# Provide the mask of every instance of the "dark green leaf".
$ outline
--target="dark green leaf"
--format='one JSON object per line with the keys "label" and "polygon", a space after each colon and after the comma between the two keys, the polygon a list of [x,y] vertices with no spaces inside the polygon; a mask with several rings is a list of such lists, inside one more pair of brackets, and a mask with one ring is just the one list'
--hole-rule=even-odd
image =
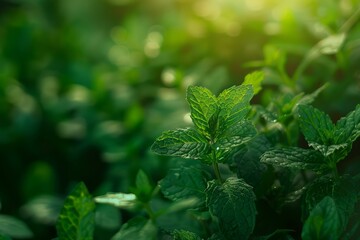
{"label": "dark green leaf", "polygon": [[254,94],[253,91],[252,86],[248,85],[241,85],[239,86],[234,86],[229,88],[225,90],[219,95],[218,100],[218,104],[220,108],[219,117],[219,126],[223,131],[229,128],[240,121],[244,120],[250,109],[250,105],[249,103]]}
{"label": "dark green leaf", "polygon": [[320,153],[314,150],[308,149],[304,149],[296,147],[289,147],[283,148],[275,149],[268,151],[261,156],[261,162],[268,163],[277,166],[294,168],[299,169],[307,169],[312,170],[316,172],[320,172],[327,169],[327,167],[323,157]]}
{"label": "dark green leaf", "polygon": [[323,145],[331,145],[332,143],[333,135],[335,127],[331,120],[329,116],[323,112],[309,105],[300,105],[298,108],[299,119],[300,127],[304,135],[306,140],[310,143],[317,143]]}
{"label": "dark green leaf", "polygon": [[205,202],[205,194],[204,192],[206,188],[206,179],[202,170],[198,168],[192,166],[190,167],[183,167],[175,169],[171,169],[168,173],[165,178],[161,180],[159,184],[162,192],[164,196],[174,201],[185,199],[192,197],[198,198],[201,202]]}
{"label": "dark green leaf", "polygon": [[217,103],[216,98],[207,88],[196,86],[190,86],[187,90],[187,100],[190,106],[192,120],[197,129],[205,135],[210,132],[209,122],[210,118],[214,115],[217,110]]}
{"label": "dark green leaf", "polygon": [[0,234],[0,240],[10,240],[12,239],[8,236],[1,233]]}
{"label": "dark green leaf", "polygon": [[66,199],[65,201],[56,225],[59,240],[89,240],[93,239],[93,235],[95,218],[94,210],[95,208],[95,204],[85,185],[81,181],[74,189]]}
{"label": "dark green leaf", "polygon": [[201,240],[201,238],[196,234],[195,233],[184,230],[175,230],[173,233],[173,240]]}
{"label": "dark green leaf", "polygon": [[337,122],[336,127],[336,132],[334,137],[338,140],[336,142],[340,144],[342,143],[351,142],[355,141],[360,135],[360,104],[358,104],[355,110],[351,112],[345,117],[342,118]]}
{"label": "dark green leaf", "polygon": [[111,240],[127,240],[131,239],[142,240],[155,240],[156,238],[157,233],[157,229],[153,222],[150,220],[143,217],[137,217],[130,220],[122,226],[120,230]]}
{"label": "dark green leaf", "polygon": [[209,153],[211,149],[205,138],[203,137],[193,129],[179,129],[177,130],[164,132],[153,144],[151,150],[156,153],[161,155],[172,156],[176,156],[185,158],[200,159],[205,155]]}
{"label": "dark green leaf", "polygon": [[221,135],[220,136],[218,141],[216,142],[215,147],[230,149],[237,147],[247,142],[253,138],[256,134],[257,132],[255,128],[251,122],[247,121],[243,121],[236,124],[235,124],[228,129]]}
{"label": "dark green leaf", "polygon": [[337,207],[333,198],[327,196],[318,203],[311,212],[310,215],[304,224],[302,232],[302,239],[307,240],[321,240],[325,239],[334,240],[339,240],[341,233],[341,224],[339,216]]}
{"label": "dark green leaf", "polygon": [[255,71],[251,73],[246,75],[244,81],[242,85],[251,85],[253,89],[255,95],[256,94],[261,90],[261,84],[264,79],[264,72],[260,71]]}
{"label": "dark green leaf", "polygon": [[5,235],[7,235],[13,238],[20,238],[20,239],[33,237],[33,234],[26,224],[22,221],[18,219],[11,216],[5,215],[0,215],[0,234],[4,234],[4,240],[5,238],[6,240]]}
{"label": "dark green leaf", "polygon": [[98,196],[94,198],[95,202],[103,204],[108,204],[119,208],[130,209],[135,207],[137,203],[137,199],[135,194],[129,193],[130,194],[124,193],[107,193],[107,194],[100,196]]}
{"label": "dark green leaf", "polygon": [[231,177],[226,180],[221,186],[214,180],[208,183],[208,186],[206,190],[206,194],[207,198],[206,201],[209,208],[210,212],[218,221],[221,232],[228,239],[248,239],[254,228],[255,224],[256,209],[255,202],[255,196],[252,190],[252,187],[247,184],[242,180]]}
{"label": "dark green leaf", "polygon": [[142,202],[147,202],[151,199],[153,190],[153,188],[147,176],[144,171],[140,170],[139,170],[136,176],[136,189],[133,191],[137,197],[137,199],[141,201]]}

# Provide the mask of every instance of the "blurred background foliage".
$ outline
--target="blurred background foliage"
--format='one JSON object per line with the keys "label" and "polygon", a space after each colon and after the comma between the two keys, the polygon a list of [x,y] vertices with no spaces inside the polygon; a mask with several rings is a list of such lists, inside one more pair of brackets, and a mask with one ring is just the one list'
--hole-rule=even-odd
{"label": "blurred background foliage", "polygon": [[[245,74],[255,69],[263,69],[266,74],[263,90],[253,102],[266,105],[281,97],[286,102],[286,94],[309,93],[326,83],[331,83],[319,96],[314,104],[336,120],[354,108],[360,101],[360,26],[356,18],[360,8],[358,0],[313,0],[291,1],[269,0],[84,0],[29,0],[1,0],[0,6],[0,214],[12,215],[26,222],[34,233],[34,239],[49,239],[56,236],[54,225],[63,200],[75,183],[83,180],[94,196],[110,192],[128,192],[139,169],[143,169],[155,183],[164,177],[170,162],[149,152],[149,148],[154,140],[162,131],[191,124],[185,98],[186,86],[199,85],[207,87],[216,93],[232,85],[241,83]],[[112,236],[129,216],[109,207],[100,206],[97,212],[98,236]],[[340,46],[340,51],[333,51],[326,46],[322,48],[321,41],[329,37]],[[350,171],[359,170],[359,163],[352,163]],[[359,151],[353,152],[352,158],[359,160]]]}

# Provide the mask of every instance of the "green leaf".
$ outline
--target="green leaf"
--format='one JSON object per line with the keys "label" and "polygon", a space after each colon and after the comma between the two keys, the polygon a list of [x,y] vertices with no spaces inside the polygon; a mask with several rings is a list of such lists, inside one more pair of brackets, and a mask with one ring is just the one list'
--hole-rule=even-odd
{"label": "green leaf", "polygon": [[116,235],[111,238],[111,240],[125,240],[129,239],[144,240],[155,240],[156,238],[157,233],[157,229],[153,222],[150,220],[143,217],[135,217],[123,225],[122,226],[120,230]]}
{"label": "green leaf", "polygon": [[140,170],[139,170],[136,176],[136,182],[135,180],[136,188],[137,189],[133,189],[133,191],[139,201],[144,202],[144,203],[149,202],[152,197],[153,192],[153,188],[147,176],[144,171]]}
{"label": "green leaf", "polygon": [[346,38],[346,37],[345,33],[341,33],[337,34],[331,35],[322,40],[316,45],[315,50],[320,52],[322,54],[326,55],[333,54],[337,53],[342,45]]}
{"label": "green leaf", "polygon": [[220,132],[224,131],[240,121],[244,120],[250,109],[250,101],[254,94],[253,91],[252,86],[248,85],[242,85],[238,86],[234,86],[224,90],[218,97],[218,104],[221,109],[218,116],[219,122]]}
{"label": "green leaf", "polygon": [[156,153],[161,155],[172,156],[176,156],[185,158],[200,159],[211,151],[211,149],[205,138],[203,137],[193,129],[179,129],[177,130],[164,132],[153,144],[151,150]]}
{"label": "green leaf", "polygon": [[183,167],[169,170],[169,171],[165,178],[160,181],[159,184],[162,192],[164,196],[174,201],[186,199],[191,197],[195,197],[199,199],[200,203],[205,201],[205,194],[204,192],[206,188],[206,178],[204,175],[203,171],[199,168],[191,166],[192,167]]}
{"label": "green leaf", "polygon": [[137,203],[137,199],[135,194],[129,193],[130,194],[122,193],[107,193],[107,194],[100,196],[98,196],[94,198],[95,202],[103,204],[107,204],[120,208],[127,209],[131,209],[135,207]]}
{"label": "green leaf", "polygon": [[296,147],[285,147],[283,148],[275,149],[268,151],[261,156],[261,162],[268,163],[277,166],[294,168],[299,169],[307,169],[312,170],[316,172],[321,172],[327,169],[327,167],[323,157],[320,153],[314,150],[308,149],[304,149]]}
{"label": "green leaf", "polygon": [[338,143],[353,142],[360,136],[360,104],[358,104],[355,110],[351,112],[345,117],[341,118],[336,124],[336,130],[334,136],[337,140],[336,142]]}
{"label": "green leaf", "polygon": [[211,214],[218,220],[219,226],[222,233],[227,239],[248,239],[254,228],[255,224],[256,209],[255,202],[255,196],[252,190],[252,187],[245,183],[243,180],[230,177],[221,186],[214,180],[208,183],[208,186],[206,190],[207,200],[206,200]]}
{"label": "green leaf", "polygon": [[0,240],[10,240],[12,239],[8,236],[1,233],[0,234]]}
{"label": "green leaf", "polygon": [[217,103],[216,98],[207,88],[196,86],[190,86],[187,90],[187,94],[186,98],[190,106],[191,114],[191,118],[196,128],[202,133],[206,135],[210,132],[209,119],[214,115],[217,110]]}
{"label": "green leaf", "polygon": [[[10,236],[10,237],[23,239],[24,238],[32,238],[33,234],[26,224],[22,221],[14,217],[6,215],[0,215],[0,236],[2,233],[5,237],[2,238],[7,239],[6,237]],[[6,236],[5,235],[9,235],[7,236]]]}
{"label": "green leaf", "polygon": [[246,75],[244,81],[242,85],[251,85],[253,89],[254,93],[254,95],[258,93],[261,89],[261,84],[264,79],[264,72],[260,71],[255,71],[251,73]]}
{"label": "green leaf", "polygon": [[215,147],[230,149],[237,147],[249,141],[255,136],[257,132],[256,129],[250,121],[242,121],[232,126],[228,129],[221,135],[219,136],[219,140],[216,142]]}
{"label": "green leaf", "polygon": [[317,143],[323,145],[332,145],[333,134],[335,129],[335,127],[331,120],[329,116],[323,112],[309,105],[300,105],[298,108],[299,121],[300,127],[304,135],[306,140],[310,143]]}
{"label": "green leaf", "polygon": [[311,212],[310,215],[304,224],[302,232],[302,239],[307,240],[321,240],[325,239],[334,240],[340,239],[341,232],[341,224],[337,208],[334,200],[330,197],[326,196],[323,200],[319,202]]}
{"label": "green leaf", "polygon": [[173,239],[176,240],[201,240],[201,238],[196,234],[195,233],[184,230],[175,230],[173,233]]}
{"label": "green leaf", "polygon": [[93,239],[93,235],[95,218],[94,209],[95,211],[95,204],[84,183],[80,182],[73,190],[70,194],[65,200],[64,205],[62,209],[56,225],[59,240],[89,240]]}
{"label": "green leaf", "polygon": [[327,83],[321,86],[321,87],[317,89],[313,92],[309,94],[307,94],[300,99],[297,103],[298,104],[294,107],[294,111],[298,105],[304,105],[311,104],[315,99],[324,89],[328,87],[329,84]]}

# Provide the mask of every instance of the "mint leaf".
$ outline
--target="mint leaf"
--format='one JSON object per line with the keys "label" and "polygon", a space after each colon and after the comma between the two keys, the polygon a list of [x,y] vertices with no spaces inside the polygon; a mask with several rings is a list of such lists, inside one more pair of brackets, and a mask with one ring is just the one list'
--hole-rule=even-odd
{"label": "mint leaf", "polygon": [[123,225],[122,226],[120,230],[111,240],[122,240],[127,239],[146,240],[155,240],[156,238],[157,233],[157,229],[153,222],[143,217],[135,217]]}
{"label": "mint leaf", "polygon": [[335,142],[339,143],[352,142],[356,140],[360,135],[360,104],[358,104],[355,110],[351,112],[345,117],[341,118],[336,124],[336,130],[334,136],[335,137],[337,141]]}
{"label": "mint leaf", "polygon": [[333,133],[334,133],[335,127],[331,120],[329,116],[323,112],[309,105],[299,105],[298,108],[299,121],[300,127],[304,135],[306,140],[310,143],[317,143],[323,145],[332,145]]}
{"label": "mint leaf", "polygon": [[222,92],[218,97],[218,105],[221,109],[218,115],[220,132],[224,131],[240,121],[244,120],[250,109],[250,105],[249,103],[254,94],[253,91],[252,86],[248,85],[241,85],[239,86],[234,86],[227,89]]}
{"label": "mint leaf", "polygon": [[194,130],[192,129],[177,129],[179,130],[168,131],[163,133],[154,143],[151,148],[152,151],[156,153],[161,155],[172,156],[176,156],[185,158],[200,159],[205,155],[207,155],[211,150],[211,149],[206,140],[206,139]]}
{"label": "mint leaf", "polygon": [[33,234],[26,224],[22,221],[14,217],[6,215],[0,215],[0,239],[2,234],[4,234],[3,238],[6,239],[11,239],[4,235],[7,235],[13,238],[32,238]]}
{"label": "mint leaf", "polygon": [[195,233],[184,230],[175,230],[173,233],[173,240],[201,240],[201,238],[196,234]]}
{"label": "mint leaf", "polygon": [[80,182],[73,190],[70,194],[65,200],[64,205],[62,209],[56,225],[59,240],[89,240],[93,239],[93,235],[95,218],[94,210],[95,208],[95,204],[84,183]]}
{"label": "mint leaf", "polygon": [[166,177],[159,182],[160,187],[162,192],[164,196],[174,201],[180,200],[192,197],[197,197],[200,201],[200,203],[205,201],[205,195],[204,191],[206,188],[206,179],[201,169],[192,166],[190,167],[183,167],[175,169],[171,169],[166,176]]}
{"label": "mint leaf", "polygon": [[266,163],[272,164],[276,166],[287,167],[299,169],[307,169],[312,170],[316,172],[321,172],[329,168],[325,165],[323,156],[318,152],[314,150],[308,149],[304,149],[296,147],[289,147],[283,148],[275,149],[268,151],[261,156],[261,162]]}
{"label": "mint leaf", "polygon": [[242,85],[251,85],[253,89],[255,95],[256,94],[261,90],[261,84],[264,79],[264,72],[260,71],[255,71],[251,73],[246,75],[244,81]]}
{"label": "mint leaf", "polygon": [[254,228],[255,224],[256,207],[255,204],[255,196],[252,190],[252,187],[245,183],[243,180],[230,177],[221,186],[214,180],[209,182],[206,191],[206,195],[207,197],[206,202],[211,214],[218,219],[219,226],[222,233],[227,239],[248,239]]}
{"label": "mint leaf", "polygon": [[95,202],[102,204],[107,204],[120,208],[127,209],[131,209],[135,207],[137,203],[137,199],[135,194],[129,193],[131,194],[121,193],[107,193],[107,194],[99,196],[98,196],[94,198]]}
{"label": "mint leaf", "polygon": [[136,187],[133,191],[139,201],[146,203],[146,202],[150,201],[153,192],[153,188],[148,177],[143,170],[139,170],[136,176],[136,180],[135,181]]}
{"label": "mint leaf", "polygon": [[186,98],[190,106],[191,114],[191,118],[196,128],[202,133],[207,136],[210,131],[209,120],[214,114],[217,110],[216,98],[207,88],[196,86],[190,86],[187,90],[187,94]]}
{"label": "mint leaf", "polygon": [[257,133],[256,129],[250,121],[243,121],[234,125],[229,128],[219,136],[219,140],[216,142],[215,147],[230,149],[237,147],[247,142],[253,138],[256,134]]}
{"label": "mint leaf", "polygon": [[302,239],[307,240],[307,239],[316,240],[328,239],[330,240],[334,239],[335,240],[339,239],[341,234],[341,224],[337,208],[334,199],[326,195],[315,207],[311,212],[310,215],[304,224],[302,232]]}

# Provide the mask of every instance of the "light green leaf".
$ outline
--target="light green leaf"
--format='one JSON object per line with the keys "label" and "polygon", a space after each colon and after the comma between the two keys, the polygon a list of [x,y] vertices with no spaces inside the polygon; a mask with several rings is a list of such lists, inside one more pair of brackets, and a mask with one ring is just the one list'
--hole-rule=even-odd
{"label": "light green leaf", "polygon": [[289,147],[283,148],[275,149],[268,151],[261,156],[261,162],[268,163],[276,166],[287,167],[298,169],[307,169],[312,170],[316,172],[320,172],[328,168],[327,167],[323,157],[320,153],[314,150],[308,149],[304,149],[296,147]]}
{"label": "light green leaf", "polygon": [[175,230],[173,233],[173,240],[201,240],[201,238],[196,234],[195,233],[184,230]]}
{"label": "light green leaf", "polygon": [[130,239],[143,240],[155,240],[156,238],[157,233],[157,229],[153,222],[150,220],[143,217],[137,217],[130,220],[122,226],[120,230],[116,235],[111,238],[111,240],[126,240]]}
{"label": "light green leaf", "polygon": [[122,193],[107,193],[107,194],[100,196],[98,196],[94,198],[95,202],[103,204],[108,204],[119,208],[130,209],[135,207],[137,203],[137,199],[135,194],[129,193],[130,194]]}
{"label": "light green leaf", "polygon": [[209,208],[210,212],[218,221],[219,226],[222,233],[228,239],[248,239],[254,228],[255,224],[256,211],[255,200],[255,195],[252,190],[252,187],[245,183],[243,180],[230,177],[221,186],[214,180],[208,183],[208,186],[206,190],[206,195],[207,197],[206,201]]}
{"label": "light green leaf", "polygon": [[164,196],[174,201],[185,199],[192,197],[195,197],[199,199],[202,204],[205,200],[205,194],[204,192],[206,188],[206,178],[204,175],[203,171],[199,168],[193,166],[189,167],[183,167],[175,169],[171,169],[166,176],[166,177],[159,182],[160,187],[162,192]]}
{"label": "light green leaf", "polygon": [[232,126],[228,129],[221,135],[220,136],[218,141],[216,142],[215,147],[230,149],[237,147],[251,140],[257,133],[256,129],[250,121],[243,121]]}
{"label": "light green leaf", "polygon": [[209,121],[214,114],[217,110],[217,103],[216,98],[207,88],[196,86],[190,86],[187,90],[187,94],[186,98],[190,106],[191,114],[191,118],[196,128],[202,133],[206,135],[210,132]]}
{"label": "light green leaf", "polygon": [[164,132],[154,143],[151,148],[152,151],[156,153],[161,155],[172,156],[176,156],[185,158],[200,159],[209,153],[211,149],[205,138],[192,129],[179,129],[177,130]]}
{"label": "light green leaf", "polygon": [[321,152],[324,157],[328,157],[331,155],[335,155],[336,153],[337,159],[338,160],[340,160],[344,158],[348,153],[351,149],[351,145],[350,145],[347,143],[340,144],[334,145],[326,145],[320,144],[313,142],[309,142],[309,146],[320,152]]}
{"label": "light green leaf", "polygon": [[84,183],[80,182],[65,200],[64,205],[62,209],[56,225],[59,240],[89,240],[93,239],[95,216],[94,212],[95,208],[95,204]]}
{"label": "light green leaf", "polygon": [[260,71],[255,71],[251,73],[246,75],[244,81],[242,85],[251,85],[253,89],[254,93],[254,95],[256,94],[262,89],[261,84],[264,79],[264,72]]}
{"label": "light green leaf", "polygon": [[339,34],[335,34],[327,37],[319,42],[318,43],[315,48],[318,51],[322,54],[326,55],[333,54],[337,53],[341,47],[346,37],[345,33],[341,33]]}
{"label": "light green leaf", "polygon": [[339,144],[342,143],[348,142],[348,141],[352,142],[356,140],[360,135],[360,104],[358,104],[355,110],[351,112],[345,117],[341,118],[336,124],[336,130],[334,136]]}
{"label": "light green leaf", "polygon": [[218,115],[219,122],[220,132],[224,131],[240,121],[244,120],[250,109],[250,101],[254,94],[253,91],[252,86],[248,85],[241,85],[239,86],[234,86],[224,90],[218,97],[218,104],[220,108],[219,117]]}
{"label": "light green leaf", "polygon": [[323,112],[309,105],[299,105],[298,110],[299,119],[300,127],[305,137],[308,142],[317,143],[324,145],[332,145],[333,134],[335,129],[335,127],[331,120],[329,116]]}
{"label": "light green leaf", "polygon": [[311,212],[310,215],[304,224],[302,232],[302,239],[307,240],[321,240],[325,239],[334,240],[340,239],[341,232],[341,224],[337,208],[334,200],[331,197],[327,196],[319,202]]}
{"label": "light green leaf", "polygon": [[6,235],[7,235],[13,238],[17,238],[21,239],[32,238],[33,234],[26,224],[22,221],[14,217],[6,215],[0,215],[0,237],[2,233],[4,235],[3,239],[8,239]]}

